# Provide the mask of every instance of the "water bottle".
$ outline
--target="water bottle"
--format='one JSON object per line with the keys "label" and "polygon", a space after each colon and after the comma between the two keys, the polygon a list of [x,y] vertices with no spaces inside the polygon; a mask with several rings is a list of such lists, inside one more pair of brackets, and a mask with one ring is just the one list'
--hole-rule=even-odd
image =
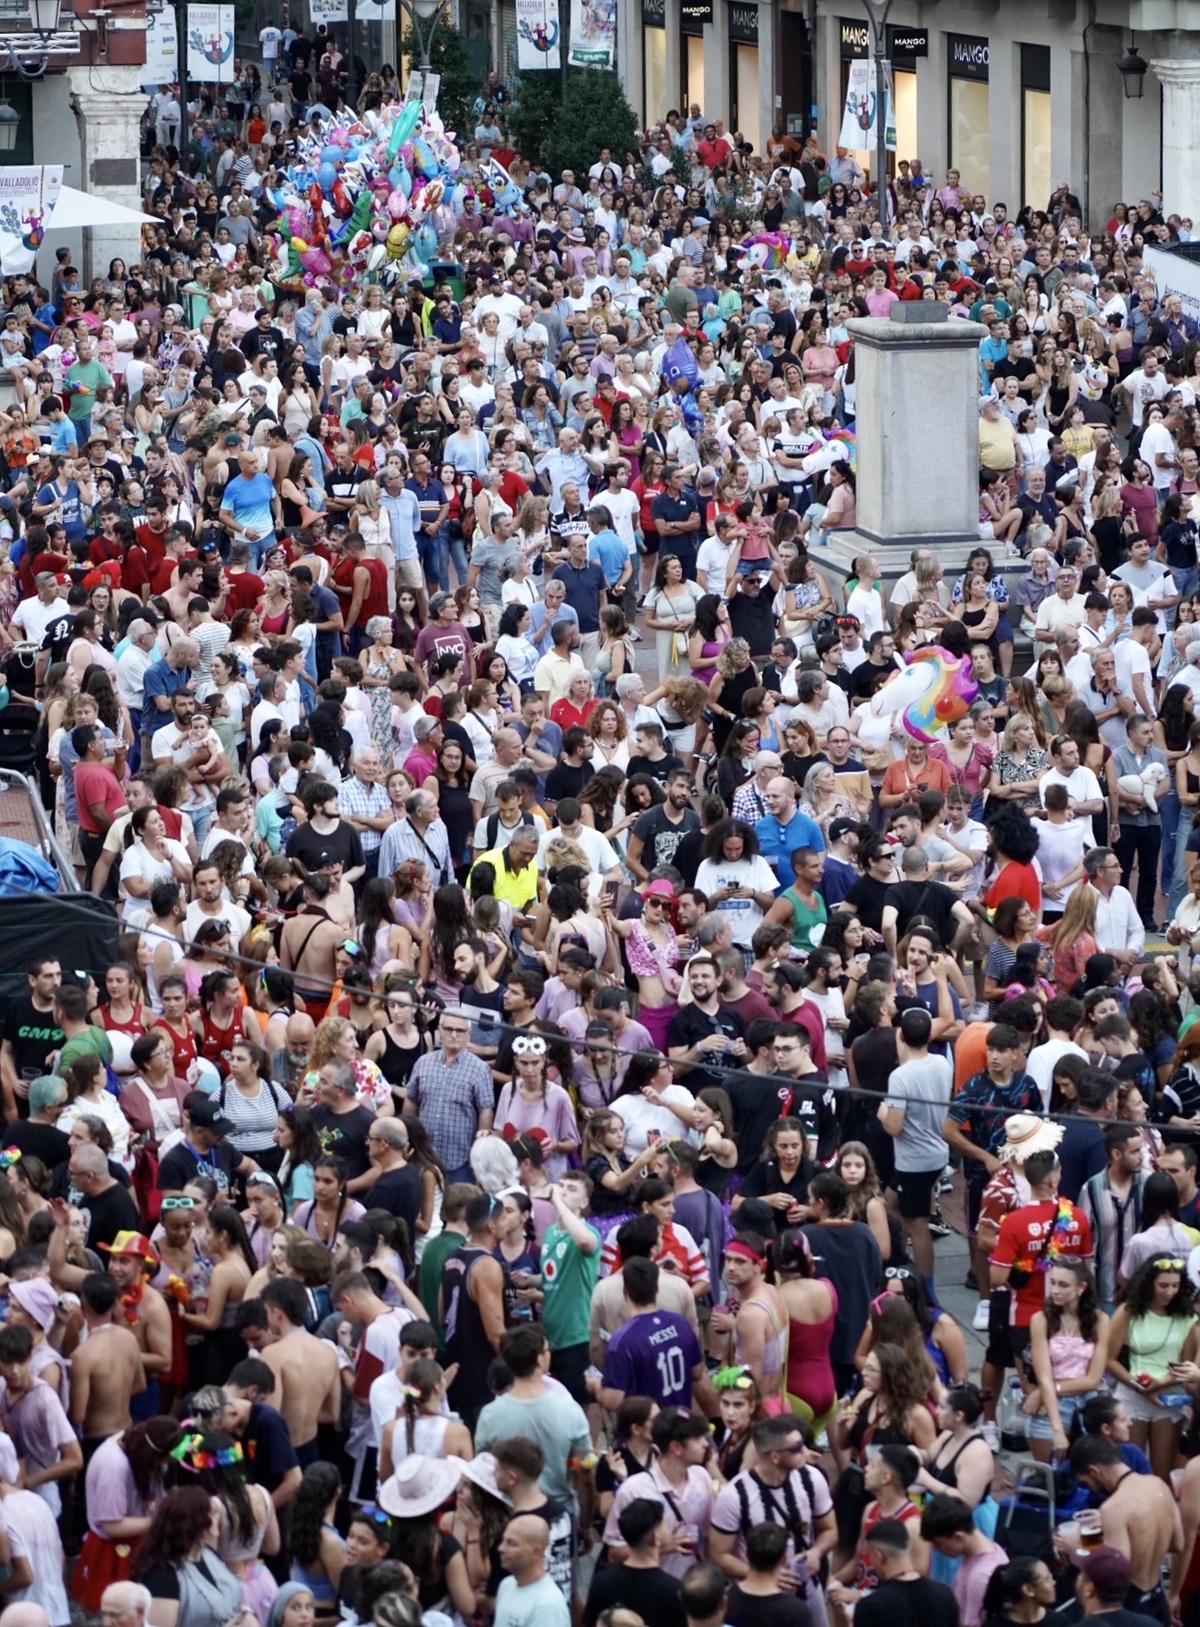
{"label": "water bottle", "polygon": [[1027,1418],[1023,1410],[1024,1394],[1019,1380],[1014,1377],[1008,1381],[998,1404],[997,1417],[1001,1450],[1017,1454],[1026,1452],[1028,1444]]}

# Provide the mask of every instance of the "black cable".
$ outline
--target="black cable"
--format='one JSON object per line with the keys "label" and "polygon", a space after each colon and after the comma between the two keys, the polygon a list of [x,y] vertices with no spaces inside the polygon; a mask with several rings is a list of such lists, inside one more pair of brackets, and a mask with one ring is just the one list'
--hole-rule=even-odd
{"label": "black cable", "polygon": [[[686,1072],[698,1067],[707,1074],[722,1077],[742,1077],[748,1071],[746,1067],[734,1067],[713,1063],[684,1063],[657,1051],[621,1051],[621,1057],[659,1058]],[[847,1087],[850,1099],[896,1103],[888,1092],[857,1086],[851,1090]],[[489,1032],[528,1035],[529,1028],[505,1022],[501,1016],[496,1022],[489,1024]],[[263,963],[232,950],[225,959],[236,961],[258,973],[263,970]],[[1031,1111],[1027,1108],[988,1107],[986,1111],[991,1118],[1004,1118]],[[150,925],[136,930],[162,940],[178,944],[179,940],[171,934]],[[804,1079],[794,1080],[797,1089],[815,1091],[832,1088],[836,1095],[840,1095],[844,1087],[825,1085],[805,1085]],[[1052,1122],[1066,1124],[1074,1121],[1075,1115],[1040,1112],[1038,1116]],[[331,992],[336,985],[321,978],[313,978],[305,974],[308,985],[324,988]],[[14,890],[8,895],[43,899],[48,895]],[[67,894],[59,895],[62,902],[94,895]],[[1094,1119],[1095,1123],[1102,1125],[1127,1121]],[[576,1042],[568,1035],[562,1035],[563,1039],[574,1047]],[[89,910],[89,917],[94,921],[96,916]],[[951,1096],[948,1106],[952,1105],[955,1098]],[[559,1036],[553,1036],[545,1036],[552,1041]],[[773,1075],[765,1075],[761,1077],[784,1077]]]}

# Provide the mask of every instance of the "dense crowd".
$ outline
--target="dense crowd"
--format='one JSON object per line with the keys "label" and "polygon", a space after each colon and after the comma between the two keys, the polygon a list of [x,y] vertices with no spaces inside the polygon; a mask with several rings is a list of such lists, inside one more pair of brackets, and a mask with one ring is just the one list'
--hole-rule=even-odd
{"label": "dense crowd", "polygon": [[[1194,1623],[1200,1502],[1197,1130],[1200,1126],[1200,804],[1199,333],[1142,272],[1142,240],[1186,239],[1191,225],[1142,202],[1088,233],[1069,187],[1018,213],[901,160],[882,218],[851,153],[773,132],[762,155],[694,107],[645,132],[642,149],[550,177],[508,143],[506,86],[491,75],[460,138],[461,184],[430,216],[437,262],[391,257],[369,278],[284,277],[277,196],[296,144],[346,107],[373,114],[396,90],[332,43],[269,25],[229,87],[195,89],[183,152],[177,87],[156,92],[145,114],[143,255],[85,284],[65,251],[4,283],[0,621],[9,707],[29,706],[35,773],[69,865],[121,918],[113,964],[74,972],[71,895],[62,896],[63,952],[34,959],[1,1018],[0,1625],[60,1627],[97,1610],[106,1627],[441,1627],[447,1620],[510,1627],[1027,1627],[1100,1615],[1117,1627]],[[855,525],[853,319],[926,298],[987,326],[980,352],[980,544],[959,576],[918,548],[897,581],[864,553],[844,584],[821,560],[824,540]],[[929,742],[879,695],[926,644],[969,658],[978,698]],[[969,1234],[974,1331],[944,1308],[949,1217]],[[1052,1518],[1010,1488],[1014,1454],[1049,1466]]]}

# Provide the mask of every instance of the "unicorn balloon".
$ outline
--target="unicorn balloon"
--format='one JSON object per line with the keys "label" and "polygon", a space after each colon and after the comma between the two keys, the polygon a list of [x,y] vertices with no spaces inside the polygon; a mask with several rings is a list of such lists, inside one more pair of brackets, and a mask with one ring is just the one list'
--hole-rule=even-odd
{"label": "unicorn balloon", "polygon": [[907,667],[888,679],[869,704],[873,715],[882,717],[901,713],[904,730],[918,739],[930,744],[967,712],[978,693],[978,687],[971,676],[970,656],[958,658],[940,646],[926,646],[907,655]]}

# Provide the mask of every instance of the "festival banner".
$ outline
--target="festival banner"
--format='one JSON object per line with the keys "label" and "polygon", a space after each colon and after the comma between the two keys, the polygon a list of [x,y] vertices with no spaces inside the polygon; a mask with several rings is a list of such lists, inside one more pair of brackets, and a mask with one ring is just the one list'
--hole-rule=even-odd
{"label": "festival banner", "polygon": [[561,47],[558,0],[516,0],[518,66],[521,71],[550,69],[558,71],[561,61]]}
{"label": "festival banner", "polygon": [[323,23],[327,25],[349,21],[347,0],[308,0],[308,6],[311,23],[315,27]]}
{"label": "festival banner", "polygon": [[164,84],[171,84],[178,79],[178,62],[176,16],[175,9],[165,6],[156,12],[148,12],[146,26],[146,61],[142,70],[141,85],[143,89],[153,90]]}
{"label": "festival banner", "polygon": [[235,35],[235,5],[205,5],[189,4],[187,8],[187,32],[186,65],[189,79],[196,82],[221,83],[233,79],[232,65]]}
{"label": "festival banner", "polygon": [[[852,150],[874,152],[877,138],[877,103],[875,62],[869,58],[850,61],[845,106],[838,144]],[[896,137],[890,90],[890,65],[885,63],[885,92],[886,142],[889,150],[896,151]]]}
{"label": "festival banner", "polygon": [[5,275],[26,274],[32,269],[59,195],[63,180],[63,165],[0,168],[0,257]]}
{"label": "festival banner", "polygon": [[426,114],[430,116],[436,111],[437,98],[440,86],[440,74],[432,72],[425,72],[422,94],[422,104]]}
{"label": "festival banner", "polygon": [[571,0],[571,29],[568,57],[568,65],[609,70],[614,66],[616,30],[616,0]]}

